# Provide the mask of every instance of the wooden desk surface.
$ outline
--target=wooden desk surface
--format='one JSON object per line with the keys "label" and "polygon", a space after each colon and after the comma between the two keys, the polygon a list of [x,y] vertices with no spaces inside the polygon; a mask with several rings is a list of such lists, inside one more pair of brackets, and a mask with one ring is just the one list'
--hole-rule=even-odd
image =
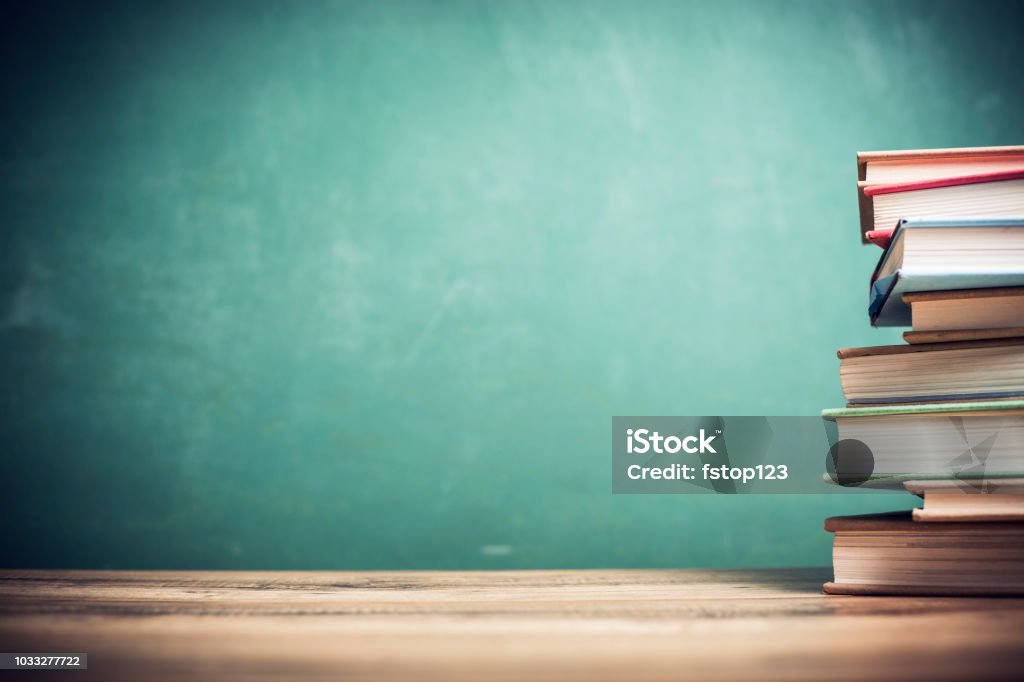
{"label": "wooden desk surface", "polygon": [[819,592],[828,569],[760,571],[625,570],[488,572],[190,572],[0,571],[0,652],[87,652],[89,671],[17,672],[18,679],[189,680],[265,680],[276,679],[575,680],[964,679],[1019,677],[1024,670],[1024,599],[832,597]]}

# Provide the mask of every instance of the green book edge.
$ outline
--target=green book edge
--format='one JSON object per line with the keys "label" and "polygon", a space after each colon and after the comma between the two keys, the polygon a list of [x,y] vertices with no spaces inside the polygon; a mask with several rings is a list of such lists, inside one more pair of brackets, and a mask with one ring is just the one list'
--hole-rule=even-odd
{"label": "green book edge", "polygon": [[848,408],[834,408],[822,410],[821,415],[824,420],[834,421],[838,418],[850,418],[876,416],[922,414],[937,414],[953,412],[978,412],[1015,410],[1024,409],[1024,400],[997,400],[995,401],[983,401],[939,403],[901,405],[871,406]]}
{"label": "green book edge", "polygon": [[842,486],[827,473],[823,475],[823,480],[826,484],[842,487],[892,490],[907,492],[903,484],[907,481],[942,480],[962,480],[966,483],[989,480],[1008,479],[1021,479],[1021,472],[962,472],[936,472],[889,474],[873,474],[865,481],[856,486]]}

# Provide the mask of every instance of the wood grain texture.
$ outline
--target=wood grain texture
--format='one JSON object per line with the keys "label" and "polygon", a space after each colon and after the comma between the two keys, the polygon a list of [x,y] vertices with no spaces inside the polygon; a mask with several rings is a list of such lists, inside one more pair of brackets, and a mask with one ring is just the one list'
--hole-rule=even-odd
{"label": "wood grain texture", "polygon": [[[90,670],[73,673],[76,680],[270,680],[285,679],[464,680],[664,680],[977,679],[1011,676],[1024,664],[1024,599],[832,597],[821,594],[821,584],[832,576],[826,568],[758,571],[625,570],[486,572],[178,572],[0,571],[0,650],[30,652],[87,651]],[[32,680],[65,678],[72,673],[35,671]]]}

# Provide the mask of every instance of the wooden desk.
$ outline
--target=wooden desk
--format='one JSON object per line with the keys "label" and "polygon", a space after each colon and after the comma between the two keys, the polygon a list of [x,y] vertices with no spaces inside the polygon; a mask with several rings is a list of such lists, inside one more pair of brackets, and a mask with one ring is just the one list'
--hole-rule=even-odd
{"label": "wooden desk", "polygon": [[487,572],[195,572],[0,571],[0,652],[87,652],[89,671],[20,672],[17,679],[188,680],[353,679],[500,680],[661,680],[880,679],[975,680],[1024,673],[1024,599],[825,597],[819,592],[829,570],[802,569],[761,571],[629,570]]}

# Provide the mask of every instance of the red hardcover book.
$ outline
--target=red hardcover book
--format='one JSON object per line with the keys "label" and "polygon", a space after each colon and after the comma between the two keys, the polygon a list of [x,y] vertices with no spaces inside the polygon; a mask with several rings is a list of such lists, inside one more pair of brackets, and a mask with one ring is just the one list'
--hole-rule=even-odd
{"label": "red hardcover book", "polygon": [[955,186],[995,182],[1011,180],[1024,179],[1024,170],[1014,170],[925,180],[913,182],[872,185],[865,186],[863,190],[865,195],[870,197],[879,195]]}
{"label": "red hardcover book", "polygon": [[890,230],[902,219],[928,219],[995,218],[1024,216],[1024,170],[1016,169],[979,174],[934,178],[917,181],[863,186],[862,195],[872,222],[868,231]]}
{"label": "red hardcover book", "polygon": [[[876,225],[873,200],[863,192],[866,187],[908,183],[932,179],[962,177],[1001,172],[1024,170],[1024,145],[1012,146],[909,150],[870,151],[857,153],[858,202],[860,210],[860,223],[858,230],[863,243],[868,243],[867,232],[879,228],[890,228],[889,224]],[[900,217],[916,217],[909,215]]]}

